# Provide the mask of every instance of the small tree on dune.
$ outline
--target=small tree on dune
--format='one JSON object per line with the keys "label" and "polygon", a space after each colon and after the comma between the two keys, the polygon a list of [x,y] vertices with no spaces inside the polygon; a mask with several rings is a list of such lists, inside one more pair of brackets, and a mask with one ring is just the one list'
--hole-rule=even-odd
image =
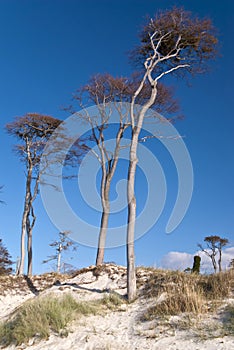
{"label": "small tree on dune", "polygon": [[[215,274],[216,273],[218,269],[220,273],[222,270],[222,253],[223,247],[227,245],[229,243],[228,239],[224,238],[219,237],[221,236],[216,235],[212,235],[204,238],[204,240],[207,244],[207,248],[205,248],[200,244],[198,244],[198,247],[211,259]],[[217,253],[218,255],[218,262],[216,259]]]}
{"label": "small tree on dune", "polygon": [[11,273],[12,271],[12,267],[11,267],[13,263],[11,259],[11,257],[7,249],[3,244],[2,239],[0,239],[0,275],[7,275]]}
{"label": "small tree on dune", "polygon": [[[62,253],[63,251],[67,251],[71,248],[73,248],[73,250],[76,250],[77,248],[77,244],[69,238],[69,232],[60,232],[59,235],[59,239],[54,241],[50,244],[50,246],[55,248],[55,254],[48,257],[49,258],[45,260],[41,263],[47,263],[51,261],[56,260],[56,269],[57,273],[60,273],[62,264],[61,265],[62,257]],[[67,267],[71,269],[72,267],[72,265],[67,264]]]}

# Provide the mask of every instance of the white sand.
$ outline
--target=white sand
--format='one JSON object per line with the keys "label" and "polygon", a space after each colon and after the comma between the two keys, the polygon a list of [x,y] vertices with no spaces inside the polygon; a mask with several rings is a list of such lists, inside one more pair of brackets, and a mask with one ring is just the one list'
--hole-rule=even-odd
{"label": "white sand", "polygon": [[[98,315],[94,316],[82,317],[79,321],[75,321],[69,328],[71,331],[67,337],[63,338],[53,335],[47,340],[34,344],[34,340],[30,341],[30,345],[21,345],[17,349],[44,350],[76,350],[132,350],[136,349],[143,350],[148,350],[152,349],[159,350],[230,350],[234,350],[234,338],[230,336],[220,337],[207,340],[201,340],[202,329],[199,330],[200,337],[196,336],[196,332],[189,330],[176,330],[176,327],[156,326],[151,322],[142,323],[139,319],[141,312],[147,307],[148,303],[146,300],[140,299],[130,305],[124,304],[120,307],[120,311],[110,312],[103,316]],[[105,273],[97,278],[90,272],[86,272],[40,293],[41,296],[51,292],[61,294],[70,292],[77,300],[91,300],[103,297],[103,293],[100,292],[107,289],[111,290],[115,289],[118,293],[122,294],[126,293],[126,276],[123,276],[124,267],[119,269],[114,267],[111,276]],[[10,292],[4,296],[0,296],[0,320],[4,319],[16,308],[28,299],[38,297],[30,292],[21,295]],[[219,322],[217,314],[208,319],[208,324],[212,324],[212,322]],[[12,346],[5,349],[16,349]],[[178,317],[174,317],[175,323]]]}

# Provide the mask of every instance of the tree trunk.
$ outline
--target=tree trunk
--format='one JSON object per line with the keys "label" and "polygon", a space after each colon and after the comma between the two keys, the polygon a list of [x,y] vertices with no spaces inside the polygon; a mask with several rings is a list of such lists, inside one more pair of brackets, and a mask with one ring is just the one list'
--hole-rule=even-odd
{"label": "tree trunk", "polygon": [[60,242],[58,249],[57,265],[57,273],[60,273],[61,269],[61,255],[62,249],[62,245]]}
{"label": "tree trunk", "polygon": [[31,188],[32,170],[32,166],[29,166],[26,183],[26,190],[24,208],[22,220],[21,231],[21,243],[20,250],[21,248],[20,254],[20,258],[18,274],[22,276],[24,272],[25,258],[25,241],[27,225],[27,221],[30,214],[30,206]]}
{"label": "tree trunk", "polygon": [[97,254],[96,261],[96,266],[103,264],[104,260],[104,255],[106,238],[108,226],[109,217],[110,209],[109,199],[110,185],[110,181],[107,180],[104,187],[104,199],[102,202],[102,206],[103,210],[102,214],[100,230],[99,234],[99,238]]}
{"label": "tree trunk", "polygon": [[109,212],[106,212],[105,209],[102,213],[101,224],[99,236],[98,247],[96,261],[96,266],[103,264],[104,260],[104,255],[106,238],[108,225],[109,217]]}
{"label": "tree trunk", "polygon": [[25,206],[22,219],[21,232],[20,252],[20,256],[19,261],[17,275],[23,275],[24,271],[25,257],[25,246],[26,228],[27,213],[26,204],[26,198],[25,200]]}
{"label": "tree trunk", "polygon": [[136,210],[136,202],[134,186],[135,186],[135,177],[137,161],[138,161],[137,156],[137,147],[139,131],[135,133],[133,129],[132,138],[130,153],[130,159],[128,175],[127,193],[128,201],[128,217],[127,240],[127,286],[128,300],[133,301],[136,297],[136,285],[135,266],[134,243],[135,230]]}
{"label": "tree trunk", "polygon": [[140,132],[142,128],[144,118],[147,111],[151,107],[155,100],[157,95],[157,82],[152,85],[152,89],[150,98],[144,105],[139,113],[137,125],[135,127],[134,116],[134,107],[136,95],[140,93],[142,88],[144,80],[143,80],[137,91],[132,101],[131,110],[131,115],[132,133],[130,150],[128,176],[127,190],[128,204],[128,216],[127,239],[126,245],[127,247],[127,286],[128,300],[133,301],[136,297],[136,284],[135,265],[134,244],[135,232],[136,210],[135,185],[136,168],[138,160],[137,157],[137,152],[138,140]]}
{"label": "tree trunk", "polygon": [[211,258],[214,269],[215,274],[217,271],[217,264],[215,258],[214,254],[213,256],[212,254]]}
{"label": "tree trunk", "polygon": [[28,234],[27,248],[28,252],[28,263],[27,276],[31,276],[32,274],[32,231],[33,230],[29,229]]}
{"label": "tree trunk", "polygon": [[223,271],[222,270],[222,252],[220,248],[219,250],[219,261],[218,259],[219,272]]}

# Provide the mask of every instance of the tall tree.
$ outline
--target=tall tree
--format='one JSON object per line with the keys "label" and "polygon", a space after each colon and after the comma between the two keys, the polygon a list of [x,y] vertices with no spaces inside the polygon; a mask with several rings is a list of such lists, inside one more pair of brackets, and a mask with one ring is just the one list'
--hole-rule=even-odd
{"label": "tall tree", "polygon": [[[131,105],[131,126],[132,134],[129,159],[128,180],[127,192],[128,200],[128,217],[127,240],[127,280],[128,298],[131,302],[136,296],[136,284],[135,265],[134,245],[136,210],[135,183],[137,160],[137,148],[139,136],[141,131],[146,113],[153,104],[157,98],[159,82],[165,76],[171,74],[182,76],[188,73],[193,74],[198,73],[202,73],[207,69],[206,62],[215,57],[217,40],[214,28],[209,19],[200,19],[182,8],[172,8],[174,9],[159,12],[143,29],[140,36],[141,43],[134,51],[132,56],[134,60],[140,64],[143,69],[142,77],[140,83],[132,96]],[[146,82],[150,85],[150,95],[147,101],[142,104],[140,111],[135,112],[136,101]]]}
{"label": "tall tree", "polygon": [[45,145],[55,129],[60,125],[61,121],[53,117],[36,113],[28,113],[21,117],[16,117],[14,121],[6,125],[6,129],[9,134],[14,136],[21,142],[15,146],[15,150],[25,165],[26,169],[26,184],[23,214],[22,216],[21,231],[20,258],[17,274],[21,275],[24,273],[25,253],[25,245],[26,233],[27,235],[27,248],[28,258],[27,275],[32,275],[32,234],[36,219],[33,205],[38,193],[40,176],[39,167],[40,159]]}
{"label": "tall tree", "polygon": [[7,249],[3,244],[2,239],[0,239],[0,275],[7,275],[11,273],[12,271],[12,267],[11,267],[13,263],[11,259],[11,257]]}
{"label": "tall tree", "polygon": [[[100,113],[101,117],[98,124],[97,115],[90,115],[86,109],[86,114],[80,113],[76,115],[85,119],[90,125],[92,132],[91,140],[95,142],[98,148],[98,153],[91,149],[99,162],[101,167],[101,181],[100,192],[102,208],[102,213],[100,227],[97,253],[96,260],[96,265],[102,264],[104,260],[104,255],[107,231],[110,212],[110,191],[111,183],[117,167],[121,148],[121,140],[125,131],[130,125],[127,112],[121,107],[122,103],[130,102],[133,94],[139,84],[139,79],[138,74],[133,74],[131,78],[121,77],[114,77],[109,74],[99,74],[92,77],[88,83],[77,91],[73,98],[78,102],[80,107],[84,108],[88,105],[96,105]],[[164,112],[168,114],[175,113],[178,109],[178,103],[173,97],[173,89],[165,86],[159,83],[158,90],[158,98],[154,105],[158,112]],[[119,123],[117,127],[114,146],[111,150],[106,147],[106,143],[108,129],[108,125],[111,113],[118,111]],[[137,103],[143,103],[150,97],[150,87],[146,82],[136,100]],[[116,106],[115,111],[109,109],[110,102]]]}
{"label": "tall tree", "polygon": [[[216,235],[212,235],[204,238],[204,242],[206,242],[207,246],[207,248],[203,248],[202,244],[198,244],[198,247],[211,259],[215,274],[216,273],[218,269],[220,273],[222,270],[222,253],[223,247],[227,245],[229,243],[228,239],[224,238],[219,237],[221,236]],[[216,257],[218,253],[218,261],[217,263]]]}

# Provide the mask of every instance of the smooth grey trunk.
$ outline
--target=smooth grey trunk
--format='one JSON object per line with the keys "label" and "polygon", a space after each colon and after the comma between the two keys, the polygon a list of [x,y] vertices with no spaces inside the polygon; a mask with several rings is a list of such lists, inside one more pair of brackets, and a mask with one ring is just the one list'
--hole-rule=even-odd
{"label": "smooth grey trunk", "polygon": [[211,255],[211,258],[213,266],[215,273],[217,272],[217,264],[215,258],[215,256],[213,255]]}
{"label": "smooth grey trunk", "polygon": [[136,92],[132,102],[131,116],[132,128],[132,135],[131,142],[129,159],[128,180],[127,186],[128,208],[128,216],[127,239],[126,245],[127,247],[127,292],[129,301],[133,301],[136,297],[136,284],[135,261],[134,246],[135,232],[136,210],[135,185],[136,169],[138,160],[137,155],[138,140],[140,132],[142,128],[143,121],[146,113],[155,101],[157,94],[157,81],[152,87],[151,95],[149,99],[142,107],[140,111],[136,125],[135,124],[134,108],[135,100],[137,96],[140,92],[144,82],[146,77],[144,77],[141,84]]}
{"label": "smooth grey trunk", "polygon": [[[33,197],[31,194],[31,190],[30,193],[29,212],[29,214],[27,220],[27,234],[28,240],[27,244],[28,258],[28,264],[27,275],[30,276],[32,275],[32,260],[33,256],[32,249],[32,235],[34,226],[36,221],[36,217],[34,213],[33,204],[38,192],[39,182],[39,172],[35,180],[36,182],[35,183]],[[30,221],[30,215],[32,219]]]}
{"label": "smooth grey trunk", "polygon": [[222,270],[222,251],[223,250],[219,249],[219,258],[218,260],[219,272],[223,271]]}
{"label": "smooth grey trunk", "polygon": [[[24,208],[22,219],[21,230],[20,255],[19,264],[17,275],[24,275],[25,257],[25,246],[26,232],[27,234],[27,248],[28,258],[27,275],[30,276],[32,275],[32,234],[36,219],[33,208],[33,203],[36,197],[38,192],[39,182],[39,173],[35,180],[35,184],[32,196],[32,190],[33,170],[34,168],[32,160],[32,156],[30,150],[30,143],[26,138],[27,165],[27,167],[26,190]],[[32,217],[32,222],[30,221],[30,217]]]}
{"label": "smooth grey trunk", "polygon": [[21,232],[20,253],[20,257],[18,273],[19,275],[23,275],[24,271],[25,259],[25,242],[27,225],[27,221],[29,217],[30,211],[30,207],[31,187],[32,175],[33,169],[33,165],[31,161],[30,150],[30,148],[28,140],[26,140],[26,149],[28,160],[28,167],[26,183],[26,190],[24,206],[21,228]]}
{"label": "smooth grey trunk", "polygon": [[58,251],[57,264],[57,273],[60,273],[61,269],[61,258],[62,248],[63,250],[62,245],[62,243],[59,243]]}
{"label": "smooth grey trunk", "polygon": [[27,212],[26,197],[25,199],[25,205],[22,219],[21,230],[20,248],[20,256],[19,260],[18,267],[17,275],[23,275],[24,271],[25,257],[25,246],[26,228]]}
{"label": "smooth grey trunk", "polygon": [[[96,260],[96,266],[103,264],[104,260],[104,256],[105,248],[109,217],[110,213],[110,204],[109,197],[111,181],[115,173],[115,172],[119,158],[120,146],[121,139],[125,130],[127,127],[127,125],[120,123],[120,125],[116,137],[116,141],[114,154],[113,159],[108,159],[108,164],[107,169],[105,163],[107,157],[107,153],[105,151],[104,142],[100,143],[96,137],[97,146],[98,145],[101,156],[102,174],[101,188],[102,210],[101,224],[100,227],[98,245]],[[104,137],[101,130],[100,136]]]}
{"label": "smooth grey trunk", "polygon": [[104,194],[103,206],[102,204],[103,210],[101,220],[101,224],[100,228],[98,246],[96,261],[96,266],[103,264],[104,260],[104,256],[106,239],[110,210],[109,198],[110,186],[110,181],[109,181],[105,183]]}
{"label": "smooth grey trunk", "polygon": [[31,276],[32,274],[32,231],[31,229],[28,233],[27,240],[28,259],[28,263],[27,276]]}

